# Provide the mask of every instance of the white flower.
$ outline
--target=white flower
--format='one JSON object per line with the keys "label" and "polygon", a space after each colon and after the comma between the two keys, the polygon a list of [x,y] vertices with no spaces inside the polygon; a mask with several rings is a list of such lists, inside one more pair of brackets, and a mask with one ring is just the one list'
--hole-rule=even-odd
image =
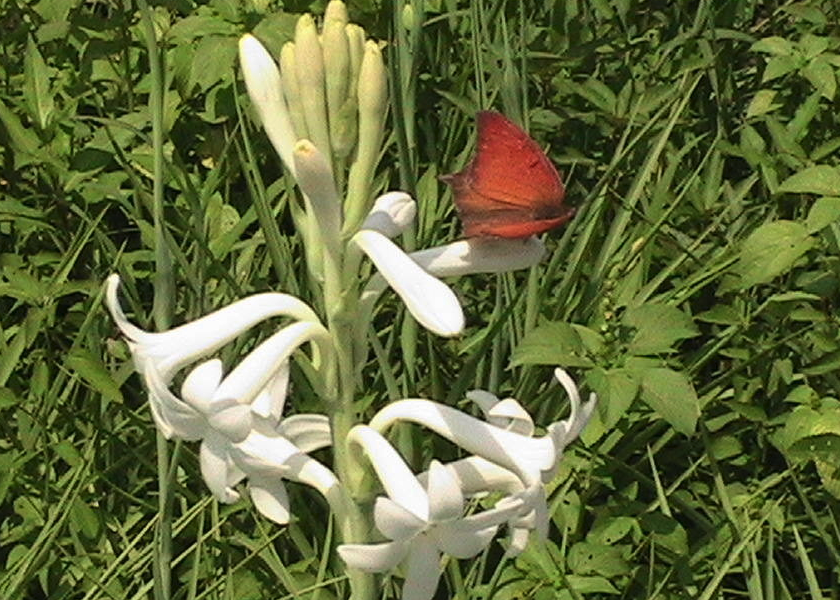
{"label": "white flower", "polygon": [[222,363],[216,358],[196,366],[183,381],[180,399],[172,393],[151,364],[144,373],[144,380],[150,391],[152,409],[156,422],[168,437],[177,437],[188,440],[201,440],[199,455],[202,475],[211,492],[220,502],[233,503],[240,497],[233,487],[247,476],[255,504],[262,513],[276,521],[288,517],[285,491],[279,479],[265,481],[264,468],[256,470],[249,468],[249,463],[234,459],[246,455],[257,439],[275,449],[270,453],[264,453],[264,461],[273,461],[273,474],[287,471],[287,462],[293,458],[297,464],[304,459],[305,453],[331,444],[328,419],[321,415],[300,415],[281,420],[288,384],[288,362],[290,353],[306,340],[307,329],[316,326],[311,323],[297,323],[281,330],[255,348],[226,377],[222,378]]}
{"label": "white flower", "polygon": [[[287,501],[282,483],[276,476],[279,471],[303,481],[289,465],[308,461],[304,453],[330,444],[330,430],[327,418],[321,415],[299,415],[282,421],[282,414],[288,389],[289,359],[298,348],[308,342],[312,347],[312,361],[316,366],[333,361],[331,341],[328,333],[308,306],[295,298],[282,294],[262,294],[244,299],[190,323],[162,333],[145,332],[128,322],[117,300],[118,277],[114,275],[108,281],[107,302],[115,321],[127,338],[137,367],[149,392],[150,407],[157,426],[166,437],[201,441],[199,456],[203,478],[216,498],[227,503],[236,501],[240,495],[232,488],[247,476],[257,509],[278,522],[288,518]],[[213,359],[200,363],[188,373],[182,384],[180,399],[168,387],[178,370],[217,349],[258,322],[277,314],[301,319],[280,329],[253,349],[224,378],[221,360]],[[266,447],[273,448],[271,453],[263,453],[263,463],[270,460],[274,479],[268,481],[263,476],[265,467],[254,470],[246,460],[233,460]]]}
{"label": "white flower", "polygon": [[293,157],[293,148],[297,139],[289,113],[287,104],[282,92],[282,80],[277,64],[268,52],[257,39],[249,33],[240,38],[239,47],[240,62],[248,92],[269,138],[287,168],[295,176],[295,167]]}
{"label": "white flower", "polygon": [[388,496],[376,499],[374,517],[377,528],[390,542],[367,544],[345,544],[338,547],[338,553],[349,566],[371,572],[386,572],[403,563],[405,570],[405,580],[401,600],[427,600],[433,597],[441,572],[440,558],[442,553],[458,558],[470,558],[483,550],[495,535],[500,524],[507,522],[524,507],[522,498],[504,498],[492,509],[465,516],[464,495],[454,474],[439,462],[433,460],[423,485],[412,473],[401,457],[383,437],[367,426],[356,426],[349,432],[348,439],[362,448],[376,471]]}
{"label": "white flower", "polygon": [[138,371],[142,373],[147,363],[152,363],[162,379],[168,384],[178,370],[202,357],[214,352],[245,331],[260,322],[274,316],[286,316],[298,321],[307,321],[320,324],[318,317],[310,307],[295,297],[280,293],[262,293],[245,298],[184,325],[159,333],[146,332],[129,322],[122,310],[117,295],[120,280],[118,275],[113,274],[107,279],[106,304],[119,329],[127,339]]}
{"label": "white flower", "polygon": [[409,421],[423,425],[468,451],[515,473],[521,478],[526,487],[549,480],[555,472],[566,446],[577,437],[587,422],[595,405],[595,395],[591,395],[589,401],[581,407],[579,394],[572,380],[564,370],[557,368],[554,375],[564,387],[570,399],[571,413],[568,419],[548,425],[546,436],[532,437],[528,426],[501,427],[479,420],[446,405],[422,399],[408,399],[394,402],[378,412],[370,422],[370,426],[382,433],[397,421]]}
{"label": "white flower", "polygon": [[469,239],[410,253],[406,253],[390,240],[410,225],[416,213],[416,204],[404,192],[390,192],[377,199],[361,230],[351,239],[374,263],[378,270],[365,287],[360,302],[360,311],[365,321],[369,319],[376,300],[388,286],[392,287],[418,322],[431,331],[443,336],[457,336],[464,328],[463,312],[455,294],[438,278],[480,273],[502,272],[530,267],[538,263],[545,251],[543,243],[534,237],[523,240],[499,239]]}
{"label": "white flower", "polygon": [[362,229],[353,238],[354,243],[367,254],[382,276],[400,296],[413,316],[426,328],[440,336],[452,336],[460,333],[464,326],[464,316],[459,302],[453,291],[445,284],[425,271],[395,244],[384,235],[372,229]]}
{"label": "white flower", "polygon": [[234,467],[248,477],[248,486],[249,494],[260,513],[277,523],[288,524],[290,515],[288,497],[283,480],[286,479],[306,484],[318,490],[334,508],[340,502],[338,481],[333,473],[321,463],[307,455],[294,442],[280,435],[266,435],[257,432],[253,432],[240,442],[230,446],[230,459]]}

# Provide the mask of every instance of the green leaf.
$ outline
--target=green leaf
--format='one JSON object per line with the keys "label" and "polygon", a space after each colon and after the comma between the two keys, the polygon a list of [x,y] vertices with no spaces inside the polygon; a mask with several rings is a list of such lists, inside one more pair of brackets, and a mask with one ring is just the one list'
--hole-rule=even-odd
{"label": "green leaf", "polygon": [[630,369],[618,368],[606,370],[600,368],[596,368],[586,372],[586,380],[588,385],[596,394],[598,398],[597,409],[604,428],[608,430],[615,426],[627,412],[638,393],[639,383]]}
{"label": "green leaf", "polygon": [[777,93],[775,90],[765,90],[758,91],[751,101],[747,109],[746,116],[748,118],[759,116],[773,111],[783,105],[779,103],[773,103]]}
{"label": "green leaf", "polygon": [[630,568],[623,556],[623,551],[621,547],[589,542],[580,542],[573,545],[568,554],[568,567],[576,574],[582,575],[593,574],[611,577],[628,573]]}
{"label": "green leaf", "polygon": [[806,193],[827,196],[840,196],[840,168],[827,165],[817,165],[798,172],[782,182],[778,189],[779,193]]}
{"label": "green leaf", "polygon": [[531,364],[554,365],[565,367],[590,367],[594,364],[585,354],[585,349],[579,334],[571,325],[561,322],[549,322],[539,326],[527,333],[512,353],[511,366]]}
{"label": "green leaf", "polygon": [[673,427],[677,431],[688,436],[693,435],[700,413],[699,400],[694,389],[686,375],[668,368],[658,367],[644,370],[639,373],[641,377],[641,399],[656,413]]}
{"label": "green leaf", "polygon": [[801,73],[820,93],[824,98],[830,101],[834,99],[836,88],[836,80],[833,67],[827,63],[825,59],[818,57],[813,59],[801,72]]}
{"label": "green leaf", "polygon": [[783,76],[800,68],[803,64],[801,57],[789,56],[773,56],[768,62],[762,77],[761,83],[763,84]]}
{"label": "green leaf", "polygon": [[776,36],[770,36],[762,39],[756,42],[751,46],[750,51],[761,52],[777,55],[791,55],[794,51],[793,45],[789,41],[784,38]]}
{"label": "green leaf", "polygon": [[810,210],[806,219],[806,226],[809,233],[815,233],[840,219],[840,197],[823,197],[816,200]]}
{"label": "green leaf", "polygon": [[623,323],[636,329],[636,333],[629,346],[628,350],[631,354],[638,355],[655,354],[673,351],[673,344],[679,340],[696,336],[699,333],[690,316],[673,306],[652,303],[628,309],[622,319]]}
{"label": "green leaf", "polygon": [[24,96],[29,114],[40,130],[45,130],[50,123],[54,112],[54,100],[50,90],[51,73],[31,35],[28,39],[24,59]]}
{"label": "green leaf", "polygon": [[742,288],[768,282],[791,269],[795,262],[813,246],[814,240],[803,225],[792,221],[779,220],[762,225],[744,241],[738,260],[733,269],[741,278],[740,284]]}
{"label": "green leaf", "polygon": [[118,403],[123,403],[123,398],[118,386],[101,361],[85,351],[77,350],[70,353],[66,358],[66,366],[76,373],[94,389],[100,393],[104,399]]}
{"label": "green leaf", "polygon": [[695,319],[700,321],[725,325],[735,325],[742,322],[742,318],[738,311],[729,305],[716,304],[708,310],[696,315]]}

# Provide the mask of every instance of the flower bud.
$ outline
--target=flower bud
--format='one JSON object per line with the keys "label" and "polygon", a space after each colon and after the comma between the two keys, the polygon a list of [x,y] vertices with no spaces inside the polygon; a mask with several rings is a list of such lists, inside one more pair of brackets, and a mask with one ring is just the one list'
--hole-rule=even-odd
{"label": "flower bud", "polygon": [[298,20],[295,32],[295,69],[299,91],[309,138],[325,157],[331,157],[332,152],[329,135],[325,85],[325,75],[322,46],[312,17],[305,13]]}

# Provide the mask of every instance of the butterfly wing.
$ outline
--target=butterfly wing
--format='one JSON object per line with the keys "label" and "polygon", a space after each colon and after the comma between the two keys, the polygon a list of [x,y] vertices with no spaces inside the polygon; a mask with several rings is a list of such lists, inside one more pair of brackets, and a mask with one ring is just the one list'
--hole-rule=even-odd
{"label": "butterfly wing", "polygon": [[557,171],[534,140],[500,113],[482,110],[478,115],[478,138],[476,154],[472,161],[463,171],[442,178],[453,186],[455,201],[467,237],[488,236],[519,238],[541,233],[562,224],[572,216],[573,211],[563,207],[564,187]]}

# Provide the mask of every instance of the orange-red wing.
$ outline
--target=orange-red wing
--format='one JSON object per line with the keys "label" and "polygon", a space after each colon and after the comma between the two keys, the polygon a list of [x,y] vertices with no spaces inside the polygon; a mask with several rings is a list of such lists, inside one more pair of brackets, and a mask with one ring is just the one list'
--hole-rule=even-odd
{"label": "orange-red wing", "polygon": [[569,219],[574,212],[562,206],[564,187],[557,171],[533,139],[499,112],[483,111],[478,114],[478,138],[476,154],[471,163],[461,172],[442,178],[453,186],[456,204],[467,237],[488,236],[519,238],[541,233],[558,226]]}

